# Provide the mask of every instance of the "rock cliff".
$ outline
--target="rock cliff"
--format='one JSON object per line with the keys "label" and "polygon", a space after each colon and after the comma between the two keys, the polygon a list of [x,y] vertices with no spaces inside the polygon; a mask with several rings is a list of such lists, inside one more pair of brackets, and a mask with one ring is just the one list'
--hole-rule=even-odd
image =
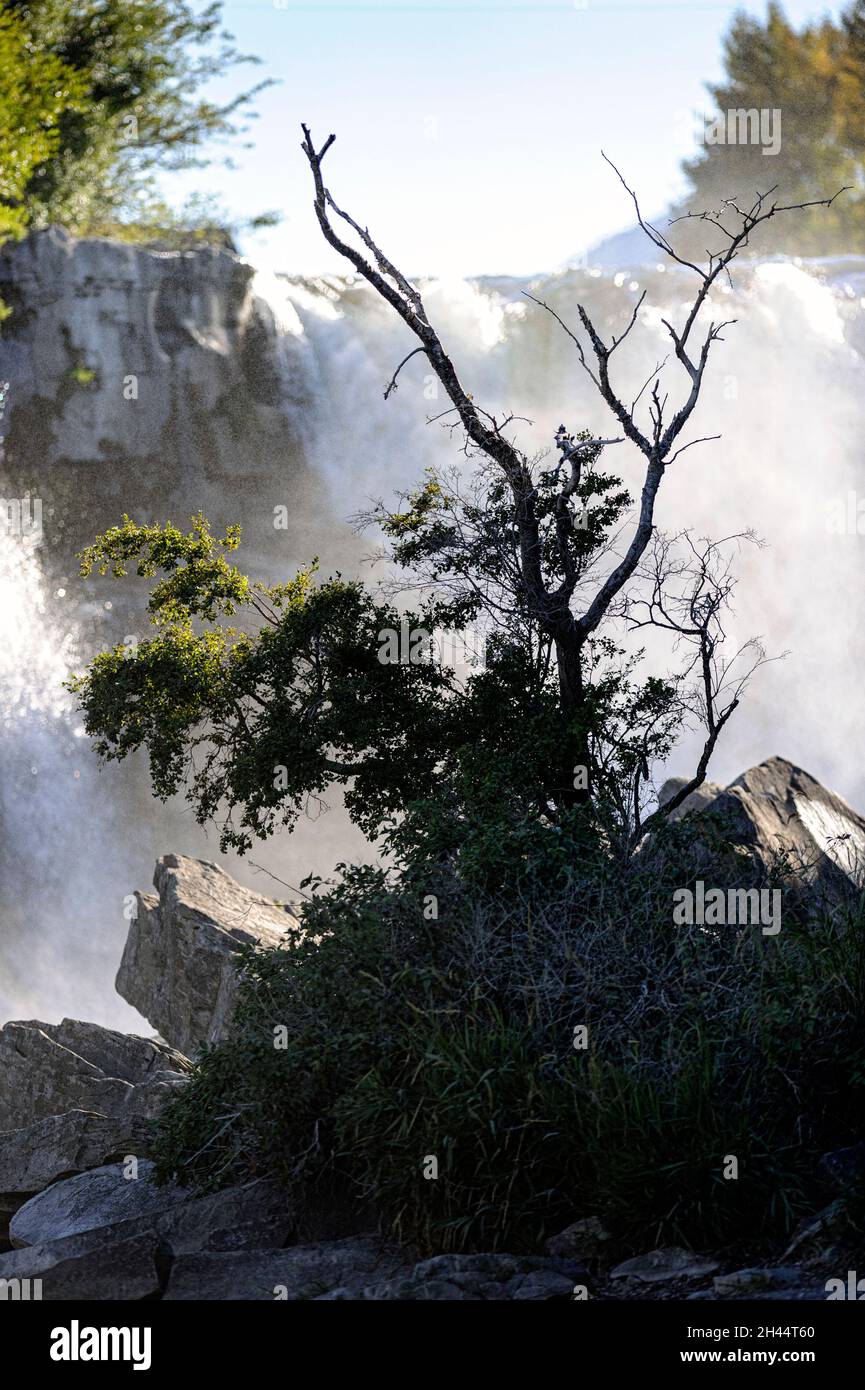
{"label": "rock cliff", "polygon": [[287,531],[324,513],[306,463],[300,429],[309,347],[303,337],[280,332],[269,304],[255,293],[253,268],[228,251],[211,247],[189,252],[164,252],[100,239],[76,240],[60,228],[51,228],[0,249],[0,293],[13,310],[0,335],[0,383],[4,384],[3,496],[41,499],[44,558],[61,571],[76,548],[125,510],[140,520],[164,518],[167,507],[176,521],[201,507],[215,524],[241,520],[249,543],[265,552],[273,538],[273,506],[289,508]]}

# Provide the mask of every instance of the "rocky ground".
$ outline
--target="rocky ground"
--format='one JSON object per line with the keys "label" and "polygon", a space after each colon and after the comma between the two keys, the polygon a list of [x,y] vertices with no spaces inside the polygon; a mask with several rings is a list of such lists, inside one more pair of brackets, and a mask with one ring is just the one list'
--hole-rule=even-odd
{"label": "rocky ground", "polygon": [[[534,1255],[480,1253],[419,1259],[416,1252],[391,1247],[350,1221],[334,1240],[334,1220],[300,1224],[282,1192],[265,1179],[203,1197],[180,1187],[156,1187],[151,1179],[148,1120],[186,1083],[192,1058],[203,1044],[224,1038],[230,1025],[236,982],[232,959],[240,943],[275,944],[294,917],[291,909],[243,888],[216,866],[169,854],[157,863],[154,895],[139,895],[117,979],[117,989],[159,1032],[152,1039],[126,1035],[87,1022],[10,1022],[0,1030],[0,1281],[39,1280],[45,1300],[388,1300],[731,1299],[794,1301],[827,1299],[827,1282],[862,1264],[865,1248],[856,1212],[865,1184],[865,1141],[824,1157],[823,1176],[838,1191],[835,1200],[801,1224],[788,1248],[742,1260],[742,1252],[623,1251],[594,1217],[579,1218]],[[742,843],[766,857],[782,845],[812,865],[814,886],[828,893],[857,877],[865,849],[865,820],[791,763],[772,758],[725,789],[709,786],[696,795],[701,808],[716,802],[734,813]]]}

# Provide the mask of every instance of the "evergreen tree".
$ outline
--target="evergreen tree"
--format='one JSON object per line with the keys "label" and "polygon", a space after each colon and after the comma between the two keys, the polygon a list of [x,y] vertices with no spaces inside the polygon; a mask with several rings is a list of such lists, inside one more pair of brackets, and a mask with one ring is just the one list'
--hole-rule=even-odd
{"label": "evergreen tree", "polygon": [[[761,142],[706,142],[699,156],[683,165],[692,185],[677,214],[695,207],[720,207],[725,199],[739,200],[776,185],[779,202],[802,203],[829,198],[844,186],[849,190],[830,207],[808,211],[793,224],[773,229],[771,250],[795,254],[865,251],[865,184],[862,179],[865,156],[865,2],[857,0],[837,22],[824,17],[796,31],[778,3],[769,4],[765,22],[743,13],[736,16],[724,43],[725,81],[707,88],[713,101],[708,120],[731,112],[780,111],[780,148],[776,154],[765,154]],[[706,229],[687,222],[677,224],[676,246],[685,253],[700,254],[705,250]],[[763,229],[758,229],[748,249],[753,253],[766,252],[770,243]]]}

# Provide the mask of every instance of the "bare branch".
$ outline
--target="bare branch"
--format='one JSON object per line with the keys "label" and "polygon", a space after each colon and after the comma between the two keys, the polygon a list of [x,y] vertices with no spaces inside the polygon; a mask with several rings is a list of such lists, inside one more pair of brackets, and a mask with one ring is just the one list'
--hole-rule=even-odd
{"label": "bare branch", "polygon": [[425,351],[425,347],[417,347],[407,354],[407,355],[398,365],[390,381],[386,386],[384,390],[384,399],[387,400],[393,391],[397,390],[397,378],[402,368],[412,357]]}
{"label": "bare branch", "polygon": [[588,365],[583,347],[579,339],[557,313],[546,302],[537,299],[527,291],[523,290],[523,295],[534,303],[548,312],[559,324],[576,345],[582,366],[596,386],[600,391],[600,384],[597,378]]}
{"label": "bare branch", "polygon": [[721,439],[721,435],[706,436],[693,440],[682,446],[667,460],[667,465],[671,464],[683,453],[692,447],[701,443],[717,441]]}

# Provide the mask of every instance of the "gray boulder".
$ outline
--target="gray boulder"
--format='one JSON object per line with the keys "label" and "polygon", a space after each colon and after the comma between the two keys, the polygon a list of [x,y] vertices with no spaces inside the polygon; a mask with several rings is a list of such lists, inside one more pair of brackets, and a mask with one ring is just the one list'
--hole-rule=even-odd
{"label": "gray boulder", "polygon": [[125,1115],[154,1116],[185,1082],[190,1063],[164,1043],[118,1032],[90,1023],[66,1019],[59,1025],[31,1021],[7,1023],[0,1031],[0,1131],[20,1129],[44,1118],[76,1110],[114,1116]]}
{"label": "gray boulder", "polygon": [[[38,1296],[42,1301],[80,1300],[87,1301],[133,1301],[158,1296],[164,1280],[161,1273],[162,1259],[159,1237],[153,1231],[128,1237],[109,1245],[91,1242],[86,1235],[73,1236],[59,1242],[15,1250],[0,1256],[0,1281],[14,1289],[16,1281],[39,1281]],[[30,1299],[35,1296],[31,1284]]]}
{"label": "gray boulder", "polygon": [[[724,789],[707,782],[672,814],[673,820],[692,810],[721,819],[731,841],[749,854],[756,868],[762,872],[771,868],[777,856],[784,855],[829,902],[865,884],[865,819],[836,794],[826,789],[813,776],[781,757],[772,757],[741,775]],[[665,782],[658,799],[663,805],[685,781],[676,777]]]}
{"label": "gray boulder", "polygon": [[201,1252],[250,1250],[279,1247],[292,1237],[295,1223],[284,1194],[273,1183],[263,1180],[201,1196],[173,1185],[156,1187],[152,1180],[152,1163],[142,1162],[137,1180],[125,1179],[120,1165],[110,1165],[54,1185],[21,1208],[10,1224],[10,1237],[14,1245],[49,1252],[52,1260],[73,1251],[76,1258],[98,1247],[108,1247],[139,1236],[156,1235],[164,1259]]}
{"label": "gray boulder", "polygon": [[[708,780],[685,798],[683,802],[670,813],[669,820],[676,821],[688,814],[701,812],[706,809],[723,790],[722,785]],[[659,805],[664,806],[691,780],[684,777],[671,777],[664,782],[659,793]]]}
{"label": "gray boulder", "polygon": [[213,1251],[223,1252],[244,1251],[281,1247],[293,1238],[296,1224],[294,1215],[283,1191],[270,1181],[258,1180],[245,1185],[190,1199],[172,1206],[155,1220],[155,1229],[174,1256]]}
{"label": "gray boulder", "polygon": [[377,1279],[386,1280],[408,1271],[405,1254],[385,1247],[373,1237],[359,1237],[314,1245],[234,1253],[206,1253],[181,1257],[174,1262],[164,1297],[168,1301],[293,1301],[315,1299],[336,1289],[361,1289]]}
{"label": "gray boulder", "polygon": [[318,1301],[390,1301],[536,1301],[573,1299],[576,1285],[587,1288],[588,1276],[584,1266],[577,1260],[481,1253],[437,1256],[422,1262],[404,1274],[358,1288],[343,1286],[319,1296]]}
{"label": "gray boulder", "polygon": [[241,945],[272,947],[285,940],[287,928],[298,923],[292,910],[243,887],[216,865],[176,855],[166,855],[157,862],[154,881],[159,896],[137,894],[138,912],[130,927],[116,983],[117,992],[148,1019],[160,1035],[186,1054],[194,1054],[203,1044],[220,1041],[227,1035],[236,996],[235,954]]}
{"label": "gray boulder", "polygon": [[22,1128],[0,1133],[0,1212],[14,1212],[34,1194],[39,1193],[62,1178],[100,1167],[109,1160],[146,1152],[149,1139],[147,1122],[138,1116],[111,1117],[74,1109],[65,1115],[51,1116]]}
{"label": "gray boulder", "polygon": [[718,1261],[710,1257],[699,1255],[680,1248],[665,1248],[652,1251],[623,1262],[610,1271],[610,1277],[614,1280],[631,1280],[643,1284],[661,1284],[681,1280],[690,1280],[707,1277],[718,1269]]}
{"label": "gray boulder", "polygon": [[9,1232],[12,1245],[23,1246],[47,1243],[99,1228],[105,1228],[143,1216],[154,1218],[173,1204],[188,1201],[189,1191],[173,1184],[158,1188],[152,1181],[153,1164],[147,1159],[137,1162],[137,1177],[124,1177],[124,1167],[118,1163],[95,1166],[41,1191],[18,1210],[10,1222]]}

